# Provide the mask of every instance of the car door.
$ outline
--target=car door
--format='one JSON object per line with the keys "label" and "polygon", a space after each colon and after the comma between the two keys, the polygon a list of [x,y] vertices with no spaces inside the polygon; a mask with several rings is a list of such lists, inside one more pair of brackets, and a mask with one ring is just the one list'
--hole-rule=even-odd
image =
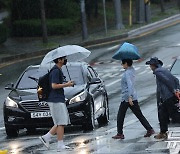
{"label": "car door", "polygon": [[[94,84],[90,84],[89,89],[89,91],[93,97],[94,102],[94,106],[95,118],[97,118],[98,111],[103,105],[104,96],[103,94],[104,88],[102,80],[101,83]],[[89,82],[90,82],[92,78],[98,78],[98,75],[93,68],[89,66],[88,69],[88,74]]]}

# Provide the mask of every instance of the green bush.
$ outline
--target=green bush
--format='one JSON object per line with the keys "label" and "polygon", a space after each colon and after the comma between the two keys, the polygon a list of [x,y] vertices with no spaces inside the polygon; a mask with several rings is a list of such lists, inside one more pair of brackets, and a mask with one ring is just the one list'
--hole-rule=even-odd
{"label": "green bush", "polygon": [[67,34],[74,30],[74,24],[75,26],[77,21],[69,19],[58,19],[60,20],[54,19],[50,19],[52,20],[48,20],[47,23],[48,35],[64,34]]}
{"label": "green bush", "polygon": [[[19,20],[14,22],[13,25],[13,36],[42,36],[42,32],[41,21],[38,19],[32,19],[30,20]],[[47,25],[47,29],[49,37],[51,35],[56,35],[67,34],[74,30],[74,25],[76,25],[77,20],[67,19],[47,19],[46,21]]]}
{"label": "green bush", "polygon": [[0,24],[0,44],[5,42],[7,39],[7,28],[4,24]]}
{"label": "green bush", "polygon": [[12,0],[10,10],[11,8],[11,19],[13,22],[17,20],[23,20],[36,18],[40,18],[40,1],[38,0]]}
{"label": "green bush", "polygon": [[[76,17],[80,16],[80,10],[79,1],[78,3],[73,0],[45,0],[44,2],[45,6],[46,18],[52,19],[63,18]],[[11,11],[11,17],[13,22],[17,20],[38,19],[39,19],[41,15],[40,12],[40,1],[38,0],[12,0]]]}
{"label": "green bush", "polygon": [[13,23],[13,33],[12,31],[13,36],[40,36],[42,33],[41,28],[41,24],[40,20],[34,19],[30,20],[18,20]]}
{"label": "green bush", "polygon": [[[151,3],[159,4],[160,2],[160,0],[150,0]],[[164,0],[164,2],[170,2],[170,0]]]}
{"label": "green bush", "polygon": [[68,17],[74,18],[75,16],[75,18],[80,16],[80,6],[78,1],[78,3],[73,0],[45,0],[46,16],[46,17],[51,19],[55,18],[53,19],[60,18],[70,18]]}
{"label": "green bush", "polygon": [[151,0],[151,3],[158,4],[160,3],[160,0]]}

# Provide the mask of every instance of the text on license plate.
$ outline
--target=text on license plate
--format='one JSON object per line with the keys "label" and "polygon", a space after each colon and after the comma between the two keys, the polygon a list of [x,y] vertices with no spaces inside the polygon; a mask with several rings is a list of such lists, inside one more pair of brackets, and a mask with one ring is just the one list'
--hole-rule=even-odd
{"label": "text on license plate", "polygon": [[35,112],[31,113],[31,118],[38,118],[47,117],[51,117],[51,116],[50,112]]}

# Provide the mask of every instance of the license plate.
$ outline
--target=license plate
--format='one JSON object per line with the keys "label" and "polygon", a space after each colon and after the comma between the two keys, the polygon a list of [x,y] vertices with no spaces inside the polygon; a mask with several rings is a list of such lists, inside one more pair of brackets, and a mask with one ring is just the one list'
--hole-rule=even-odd
{"label": "license plate", "polygon": [[50,112],[35,112],[31,113],[31,118],[38,118],[47,117],[51,117],[51,116]]}

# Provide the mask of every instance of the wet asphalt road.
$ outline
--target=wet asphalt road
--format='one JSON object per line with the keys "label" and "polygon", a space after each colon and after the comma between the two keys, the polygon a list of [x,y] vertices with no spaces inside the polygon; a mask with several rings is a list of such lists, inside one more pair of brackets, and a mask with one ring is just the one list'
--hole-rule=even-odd
{"label": "wet asphalt road", "polygon": [[[127,140],[122,141],[120,145],[118,141],[111,140],[111,136],[116,133],[116,115],[118,110],[120,99],[120,80],[123,70],[119,61],[112,61],[111,57],[114,52],[120,45],[116,45],[92,50],[92,54],[86,61],[92,64],[93,66],[105,82],[109,97],[110,117],[110,122],[108,126],[98,128],[98,125],[94,131],[85,133],[80,129],[78,128],[71,131],[67,127],[65,138],[65,143],[74,148],[74,151],[69,153],[108,153],[108,149],[103,147],[113,142],[115,150],[118,147],[120,151],[115,153],[146,153],[145,149],[153,146],[153,139],[149,139],[144,141],[142,137],[145,131],[141,125],[137,123],[137,121],[129,111],[125,121],[125,133],[127,137]],[[173,57],[180,55],[180,24],[161,31],[154,34],[131,42],[137,45],[144,60],[145,61],[139,62],[134,64],[137,76],[136,81],[136,87],[140,102],[143,103],[142,111],[158,132],[158,122],[156,116],[156,103],[154,94],[156,89],[155,84],[155,79],[151,71],[148,66],[145,66],[146,59],[153,56],[156,56],[163,60],[165,67],[170,67],[173,61]],[[39,64],[40,59],[35,59],[24,62],[22,62],[0,69],[2,75],[0,77],[0,97],[1,101],[0,106],[0,144],[0,148],[7,149],[12,153],[16,154],[23,153],[48,153],[36,137],[43,134],[48,130],[39,130],[34,134],[27,134],[25,130],[21,130],[19,137],[10,139],[6,137],[5,131],[3,128],[3,116],[2,112],[3,102],[7,95],[8,91],[3,90],[6,83],[14,82],[23,70],[29,65]],[[52,148],[56,149],[56,139],[53,137]],[[167,153],[167,151],[160,150],[159,153]],[[149,153],[155,153],[150,150]]]}

